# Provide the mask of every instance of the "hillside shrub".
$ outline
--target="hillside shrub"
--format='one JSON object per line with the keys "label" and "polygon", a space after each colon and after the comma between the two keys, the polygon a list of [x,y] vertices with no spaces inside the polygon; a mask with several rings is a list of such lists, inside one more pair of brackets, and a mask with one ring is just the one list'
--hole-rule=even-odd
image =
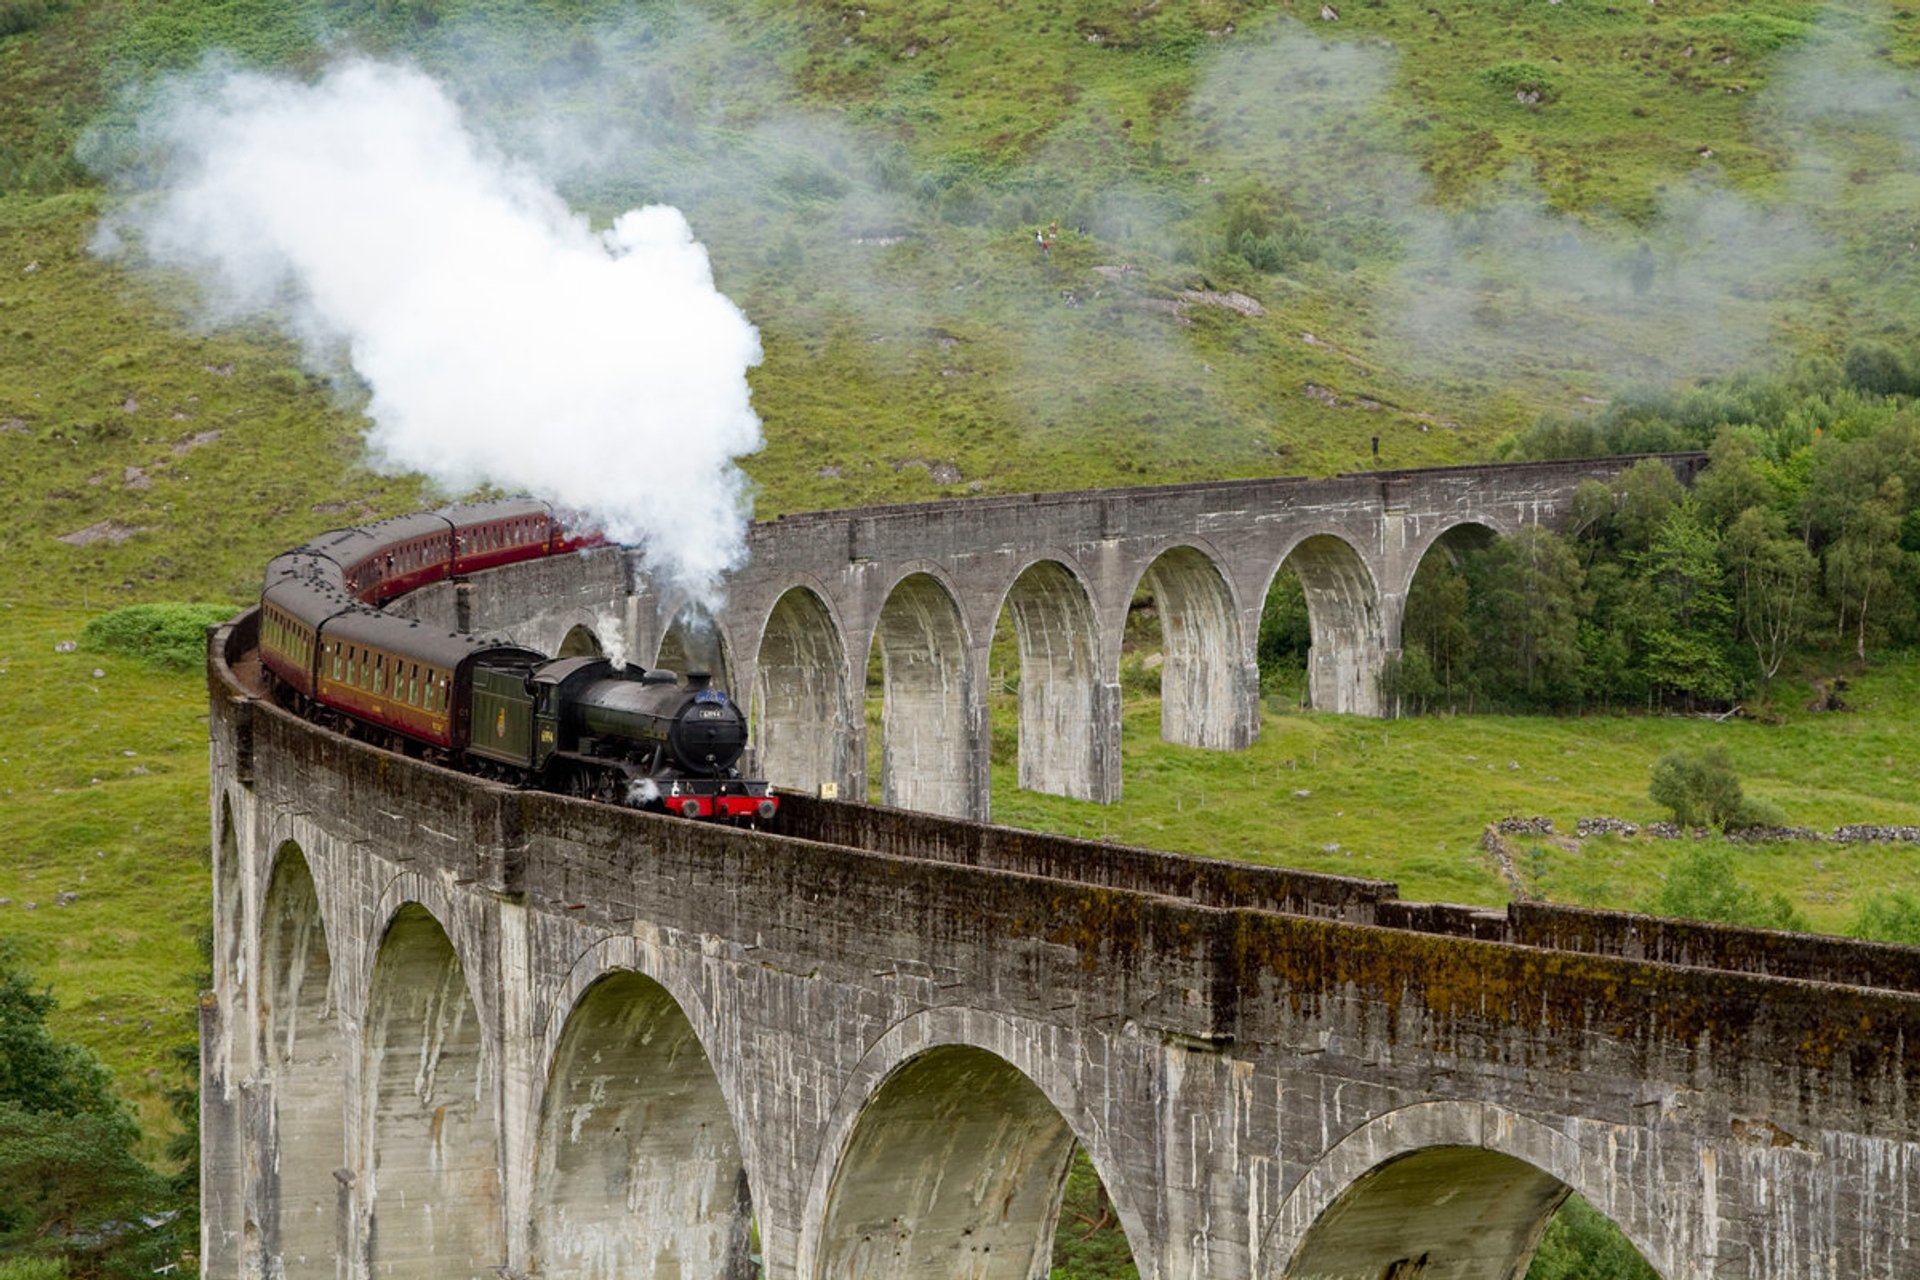
{"label": "hillside shrub", "polygon": [[28,32],[42,25],[67,6],[59,0],[0,0],[0,38]]}
{"label": "hillside shrub", "polygon": [[1683,827],[1717,826],[1724,829],[1736,820],[1744,800],[1739,778],[1724,747],[1715,746],[1698,753],[1681,750],[1667,752],[1654,764],[1649,787],[1650,799],[1668,809],[1675,823]]}
{"label": "hillside shrub", "polygon": [[1308,224],[1274,194],[1255,186],[1229,194],[1219,208],[1216,247],[1206,256],[1224,269],[1217,259],[1222,253],[1259,272],[1279,273],[1318,255]]}
{"label": "hillside shrub", "polygon": [[1695,31],[1720,38],[1746,56],[1755,57],[1773,53],[1810,35],[1815,28],[1813,23],[1775,14],[1737,11],[1705,15],[1695,19],[1689,25]]}
{"label": "hillside shrub", "polygon": [[1785,897],[1777,893],[1763,893],[1739,882],[1731,849],[1705,843],[1686,852],[1670,866],[1663,887],[1643,908],[1651,914],[1709,922],[1784,930],[1803,930],[1805,921]]}
{"label": "hillside shrub", "polygon": [[82,631],[82,641],[89,650],[139,658],[168,670],[192,670],[205,662],[207,626],[231,619],[237,611],[232,605],[199,603],[163,603],[128,606],[91,620]]}
{"label": "hillside shrub", "polygon": [[1754,796],[1744,796],[1725,826],[1728,831],[1768,828],[1780,828],[1788,825],[1786,813],[1772,802]]}
{"label": "hillside shrub", "polygon": [[1909,945],[1920,945],[1920,898],[1908,892],[1896,890],[1886,893],[1876,893],[1863,902],[1849,932],[1863,939]]}
{"label": "hillside shrub", "polygon": [[1551,102],[1559,96],[1559,86],[1545,68],[1531,62],[1515,61],[1488,67],[1479,72],[1479,79],[1490,87],[1530,104]]}

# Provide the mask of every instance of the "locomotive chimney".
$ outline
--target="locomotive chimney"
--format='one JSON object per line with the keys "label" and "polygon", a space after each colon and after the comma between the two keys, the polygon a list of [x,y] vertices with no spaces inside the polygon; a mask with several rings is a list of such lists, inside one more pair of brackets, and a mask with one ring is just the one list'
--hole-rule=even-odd
{"label": "locomotive chimney", "polygon": [[710,672],[705,670],[690,670],[686,673],[687,687],[695,690],[704,689],[711,684],[712,676]]}

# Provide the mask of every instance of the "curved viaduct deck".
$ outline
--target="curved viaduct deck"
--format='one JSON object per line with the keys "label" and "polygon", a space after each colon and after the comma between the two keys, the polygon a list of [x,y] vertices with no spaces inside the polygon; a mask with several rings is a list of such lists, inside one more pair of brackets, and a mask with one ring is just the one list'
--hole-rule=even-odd
{"label": "curved viaduct deck", "polygon": [[257,699],[233,668],[253,641],[248,620],[215,634],[210,664],[216,945],[214,988],[202,1005],[205,1274],[222,1277],[629,1277],[740,1280],[755,1274],[749,1222],[772,1280],[1037,1280],[1044,1267],[1071,1145],[1090,1152],[1147,1280],[1510,1280],[1569,1187],[1611,1216],[1667,1280],[1896,1280],[1920,1267],[1920,952],[1535,906],[1499,913],[1401,903],[1390,885],[1098,846],[907,812],[792,799],[780,835],[742,832],[488,784],[340,738]]}
{"label": "curved viaduct deck", "polygon": [[[544,571],[422,591],[394,609],[556,652],[567,637],[587,635],[648,665],[713,667],[750,707],[763,772],[781,786],[815,793],[826,783],[855,798],[867,796],[864,696],[869,655],[878,650],[884,670],[882,797],[891,805],[984,819],[991,814],[987,701],[991,639],[1003,611],[1011,617],[1020,648],[1019,782],[1022,787],[1109,803],[1121,795],[1119,659],[1128,608],[1144,582],[1155,594],[1164,631],[1163,732],[1170,741],[1223,750],[1247,747],[1259,732],[1258,631],[1265,595],[1283,564],[1298,572],[1311,613],[1310,698],[1318,709],[1383,715],[1378,676],[1399,645],[1406,590],[1429,551],[1538,524],[1559,528],[1581,482],[1612,479],[1639,458],[1609,458],[973,499],[793,516],[752,527],[749,562],[726,580],[726,602],[713,612],[649,584],[644,566],[615,552],[548,563]],[[1704,454],[1662,456],[1687,481],[1703,466]]]}

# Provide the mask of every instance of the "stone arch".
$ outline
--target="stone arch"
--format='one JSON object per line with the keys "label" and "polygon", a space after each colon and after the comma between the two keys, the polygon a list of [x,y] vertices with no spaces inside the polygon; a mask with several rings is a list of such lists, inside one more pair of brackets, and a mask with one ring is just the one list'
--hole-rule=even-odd
{"label": "stone arch", "polygon": [[630,969],[603,973],[573,1005],[552,1055],[538,1129],[533,1194],[534,1253],[543,1276],[599,1280],[683,1274],[731,1279],[754,1274],[751,1254],[752,1200],[740,1143],[719,1079],[686,1012],[662,985]]}
{"label": "stone arch", "polygon": [[1020,655],[1018,781],[1022,788],[1107,804],[1119,798],[1117,686],[1104,681],[1100,668],[1101,640],[1096,612],[1083,578],[1058,559],[1032,562],[1016,577],[1005,596],[1001,609],[1011,612]]}
{"label": "stone arch", "polygon": [[1067,1168],[1077,1141],[1105,1186],[1137,1259],[1146,1259],[1138,1244],[1150,1237],[1131,1188],[1115,1180],[1116,1157],[1099,1115],[1083,1110],[1058,1042],[999,1014],[950,1006],[922,1011],[895,1024],[869,1049],[843,1086],[824,1130],[818,1163],[809,1187],[799,1248],[799,1274],[825,1280],[863,1280],[867,1276],[984,1280],[1045,1274]]}
{"label": "stone arch", "polygon": [[408,901],[392,914],[374,960],[365,1021],[365,1124],[368,1148],[364,1162],[367,1266],[373,1274],[397,1277],[492,1277],[506,1261],[497,1087],[498,1065],[460,960],[441,922],[418,901]]}
{"label": "stone arch", "polygon": [[244,991],[247,981],[244,941],[246,935],[242,860],[232,798],[222,795],[217,830],[218,849],[214,862],[216,938],[221,942],[215,954],[216,984],[218,989]]}
{"label": "stone arch", "polygon": [[555,654],[559,658],[604,656],[604,649],[595,629],[583,623],[575,623],[563,636]]}
{"label": "stone arch", "polygon": [[843,631],[821,594],[805,585],[792,587],[775,602],[762,631],[755,668],[752,724],[762,774],[776,785],[816,793],[823,784],[844,785],[848,776],[849,744],[853,728]]}
{"label": "stone arch", "polygon": [[732,692],[730,649],[723,628],[706,607],[694,600],[681,605],[675,612],[663,635],[652,666],[674,671],[682,675],[691,670],[705,670],[710,673],[715,686]]}
{"label": "stone arch", "polygon": [[1574,1139],[1542,1123],[1489,1103],[1451,1101],[1414,1104],[1376,1117],[1338,1142],[1293,1186],[1267,1234],[1259,1280],[1376,1280],[1380,1277],[1451,1276],[1466,1280],[1508,1280],[1523,1273],[1553,1214],[1571,1191],[1578,1191],[1612,1220],[1661,1275],[1673,1276],[1673,1257],[1661,1225],[1638,1190],[1601,1156],[1588,1155]]}
{"label": "stone arch", "polygon": [[1258,670],[1243,639],[1241,609],[1232,586],[1215,557],[1194,545],[1172,545],[1156,556],[1143,573],[1140,584],[1152,592],[1162,634],[1163,660],[1161,671],[1162,736],[1166,741],[1202,748],[1231,751],[1249,746],[1258,731]]}
{"label": "stone arch", "polygon": [[[1305,536],[1293,545],[1279,563],[1293,567],[1305,594],[1312,631],[1312,646],[1308,661],[1309,701],[1316,710],[1376,716],[1382,714],[1379,680],[1387,652],[1387,627],[1378,584],[1362,554],[1343,537],[1328,532]],[[1278,564],[1268,583],[1280,572]]]}
{"label": "stone arch", "polygon": [[311,869],[300,847],[290,840],[280,846],[262,910],[258,1023],[263,1040],[260,1057],[271,1083],[272,1141],[279,1157],[267,1172],[269,1219],[261,1226],[269,1273],[290,1278],[335,1276],[337,1267],[340,1187],[332,1172],[346,1161],[346,1123],[341,1084],[346,1057],[332,981],[333,969],[325,923]]}
{"label": "stone arch", "polygon": [[970,657],[970,639],[954,592],[940,577],[921,569],[902,576],[887,594],[875,627],[873,644],[882,662],[884,699],[881,734],[883,803],[951,816],[974,816],[984,792],[978,777],[980,723]]}
{"label": "stone arch", "polygon": [[629,934],[616,934],[598,939],[580,954],[536,1021],[537,1062],[552,1064],[566,1028],[565,1016],[578,1004],[588,990],[610,974],[623,971],[638,974],[663,988],[691,1024],[702,1052],[721,1079],[722,1087],[750,1174],[762,1167],[754,1112],[739,1105],[740,1085],[728,1071],[740,1061],[739,1044],[720,1041],[721,1029],[696,984],[688,980],[688,972],[668,960],[657,945]]}
{"label": "stone arch", "polygon": [[1454,521],[1409,542],[1394,608],[1389,611],[1387,640],[1391,654],[1425,657],[1430,686],[1407,702],[1397,700],[1383,709],[1396,716],[1420,708],[1433,698],[1448,706],[1457,695],[1457,682],[1470,678],[1467,583],[1458,573],[1467,554],[1485,548],[1507,534],[1499,527],[1478,519]]}
{"label": "stone arch", "polygon": [[1489,521],[1475,519],[1456,521],[1439,528],[1426,538],[1411,545],[1408,550],[1406,582],[1400,585],[1403,591],[1410,586],[1421,565],[1434,550],[1439,549],[1456,564],[1466,552],[1483,547],[1500,538],[1508,536],[1514,531]]}

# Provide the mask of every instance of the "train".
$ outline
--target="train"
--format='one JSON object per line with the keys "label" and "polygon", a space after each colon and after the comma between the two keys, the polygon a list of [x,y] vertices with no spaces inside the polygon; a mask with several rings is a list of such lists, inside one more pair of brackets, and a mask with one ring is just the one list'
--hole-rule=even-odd
{"label": "train", "polygon": [[747,719],[736,703],[703,672],[678,673],[617,665],[604,657],[552,658],[534,649],[433,627],[381,607],[409,591],[483,570],[602,545],[599,535],[572,533],[551,505],[531,498],[467,504],[327,532],[269,562],[261,591],[258,652],[270,691],[283,705],[360,738],[492,779],[694,818],[754,824],[774,819],[780,803],[768,782],[744,776]]}

